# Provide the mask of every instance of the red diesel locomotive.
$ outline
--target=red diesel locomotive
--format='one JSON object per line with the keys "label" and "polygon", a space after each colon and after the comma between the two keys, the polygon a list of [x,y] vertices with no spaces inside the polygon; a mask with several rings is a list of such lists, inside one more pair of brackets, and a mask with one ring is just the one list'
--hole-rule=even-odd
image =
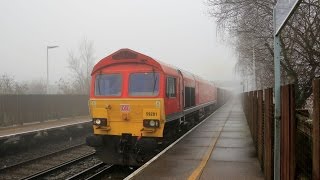
{"label": "red diesel locomotive", "polygon": [[99,61],[93,68],[89,104],[90,114],[92,118],[93,122],[94,135],[87,138],[87,144],[94,147],[99,157],[106,163],[129,165],[140,165],[152,157],[154,150],[165,141],[176,135],[182,128],[191,127],[200,120],[207,114],[213,112],[217,101],[217,88],[211,83],[192,74],[163,63],[143,54],[134,51],[129,49],[121,49]]}

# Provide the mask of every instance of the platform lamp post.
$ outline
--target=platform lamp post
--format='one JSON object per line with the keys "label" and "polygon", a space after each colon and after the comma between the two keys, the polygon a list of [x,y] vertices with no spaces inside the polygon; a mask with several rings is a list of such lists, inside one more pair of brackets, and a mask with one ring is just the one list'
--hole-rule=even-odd
{"label": "platform lamp post", "polygon": [[282,48],[280,40],[281,31],[298,7],[302,0],[278,0],[273,10],[273,25],[274,33],[273,31],[274,39],[274,79],[275,77],[274,84],[274,102],[275,106],[274,111],[274,180],[281,180],[280,168],[281,148],[280,140],[281,128],[280,130],[281,120],[280,116],[281,114],[281,101],[280,97],[281,75],[281,54]]}
{"label": "platform lamp post", "polygon": [[49,61],[48,55],[49,49],[57,48],[60,46],[47,46],[47,77],[46,92],[48,95],[49,91],[49,68],[48,59]]}

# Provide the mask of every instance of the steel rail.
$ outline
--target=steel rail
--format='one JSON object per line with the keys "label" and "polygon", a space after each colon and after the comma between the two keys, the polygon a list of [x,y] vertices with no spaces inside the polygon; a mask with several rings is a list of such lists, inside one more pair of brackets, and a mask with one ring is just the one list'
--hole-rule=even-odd
{"label": "steel rail", "polygon": [[74,159],[67,161],[64,162],[60,164],[44,170],[42,171],[40,171],[29,176],[22,178],[24,180],[37,179],[41,179],[41,177],[43,177],[61,168],[63,168],[67,166],[69,166],[74,163],[76,163],[86,158],[88,158],[94,155],[95,153],[96,152],[91,152],[86,154],[85,154]]}
{"label": "steel rail", "polygon": [[88,178],[85,179],[87,180],[96,179],[111,169],[112,169],[113,165],[108,165],[110,166],[106,166],[101,170]]}
{"label": "steel rail", "polygon": [[[112,165],[108,165],[102,162],[101,162],[97,164],[76,174],[71,177],[67,178],[67,180],[72,180],[81,179],[81,177],[87,177],[86,180],[93,179],[94,179],[101,175],[112,168],[114,166]],[[90,175],[92,176],[89,176]]]}
{"label": "steel rail", "polygon": [[79,147],[85,145],[85,143],[80,143],[82,144],[79,144],[69,147],[65,149],[52,152],[35,158],[26,160],[9,166],[0,168],[0,174],[3,171],[7,170],[21,166],[26,165],[24,164],[30,163],[34,161],[40,160],[40,159],[49,157],[57,154],[62,153],[66,151],[74,149]]}

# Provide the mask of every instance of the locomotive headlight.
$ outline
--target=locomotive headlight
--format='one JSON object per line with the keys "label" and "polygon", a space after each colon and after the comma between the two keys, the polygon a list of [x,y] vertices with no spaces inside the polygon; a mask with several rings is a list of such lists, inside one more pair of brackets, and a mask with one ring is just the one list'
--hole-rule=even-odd
{"label": "locomotive headlight", "polygon": [[160,127],[160,121],[158,120],[150,119],[147,119],[143,120],[143,126],[146,127]]}
{"label": "locomotive headlight", "polygon": [[93,119],[93,124],[95,125],[102,126],[106,126],[107,124],[107,119],[97,118],[95,119]]}
{"label": "locomotive headlight", "polygon": [[101,120],[100,119],[96,119],[95,122],[95,124],[100,125],[101,125]]}
{"label": "locomotive headlight", "polygon": [[155,122],[154,120],[150,120],[149,123],[150,126],[153,127],[154,127],[156,123]]}

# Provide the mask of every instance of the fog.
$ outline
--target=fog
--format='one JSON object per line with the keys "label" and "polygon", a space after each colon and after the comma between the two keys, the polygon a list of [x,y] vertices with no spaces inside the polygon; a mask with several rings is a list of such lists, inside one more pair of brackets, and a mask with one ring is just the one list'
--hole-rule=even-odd
{"label": "fog", "polygon": [[56,45],[60,47],[49,50],[49,69],[50,83],[53,84],[61,78],[69,75],[67,62],[68,52],[72,50],[76,51],[81,41],[85,38],[94,43],[95,62],[121,48],[129,48],[191,72],[209,80],[234,80],[235,53],[222,39],[216,31],[216,25],[213,18],[209,17],[206,6],[204,1],[186,0],[163,0],[159,1],[151,0],[110,0],[98,1],[70,0],[66,1],[58,0],[53,1],[35,0],[0,0],[0,74],[9,74],[19,81],[25,81],[35,79],[46,79],[46,47]]}

